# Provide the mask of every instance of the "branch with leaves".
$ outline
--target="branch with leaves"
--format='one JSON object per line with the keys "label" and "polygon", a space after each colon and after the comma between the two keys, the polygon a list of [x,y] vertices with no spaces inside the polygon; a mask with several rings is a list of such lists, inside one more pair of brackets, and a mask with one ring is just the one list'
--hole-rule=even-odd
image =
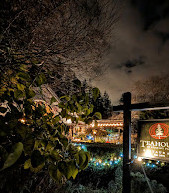
{"label": "branch with leaves", "polygon": [[[78,172],[86,168],[88,164],[90,157],[88,152],[80,151],[70,143],[64,134],[68,131],[68,127],[63,120],[71,118],[72,122],[77,123],[79,121],[83,121],[89,123],[96,118],[101,118],[101,114],[99,113],[92,114],[93,110],[93,106],[89,101],[89,93],[79,92],[79,95],[65,96],[61,98],[62,102],[58,105],[62,110],[56,115],[51,112],[47,112],[45,105],[41,104],[41,105],[34,102],[33,98],[36,94],[32,88],[32,86],[36,86],[41,87],[46,81],[45,75],[41,72],[39,73],[37,66],[30,61],[27,65],[19,62],[21,55],[17,58],[15,57],[10,60],[4,60],[9,62],[2,66],[1,66],[0,89],[0,153],[1,157],[0,162],[0,172],[3,176],[8,171],[13,170],[13,168],[23,168],[32,172],[37,173],[41,171],[45,171],[58,183],[62,183],[71,177],[75,178]],[[93,96],[96,100],[99,92],[97,88],[93,88]],[[53,97],[50,103],[54,102]]]}

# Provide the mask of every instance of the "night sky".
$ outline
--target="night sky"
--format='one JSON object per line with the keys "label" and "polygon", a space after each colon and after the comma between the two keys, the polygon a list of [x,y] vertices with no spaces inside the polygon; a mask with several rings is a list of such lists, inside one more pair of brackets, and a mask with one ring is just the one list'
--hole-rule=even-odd
{"label": "night sky", "polygon": [[113,104],[117,104],[120,98],[122,93],[130,90],[134,83],[139,80],[143,81],[152,76],[157,75],[163,76],[164,74],[169,72],[169,0],[134,0],[136,1],[127,0],[125,4],[123,5],[118,23],[116,25],[112,35],[112,46],[110,54],[105,57],[104,63],[108,66],[104,72],[99,76],[92,80],[92,83],[100,88],[102,92],[107,91]]}

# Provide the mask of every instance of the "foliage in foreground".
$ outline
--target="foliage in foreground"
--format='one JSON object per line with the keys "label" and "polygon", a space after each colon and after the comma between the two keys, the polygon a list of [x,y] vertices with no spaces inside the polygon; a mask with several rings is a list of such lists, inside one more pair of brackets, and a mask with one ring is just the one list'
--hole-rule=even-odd
{"label": "foliage in foreground", "polygon": [[[0,120],[0,175],[4,177],[4,180],[7,176],[13,175],[13,182],[15,182],[15,175],[18,171],[21,173],[17,177],[21,177],[23,173],[29,176],[31,172],[36,173],[45,172],[45,176],[50,173],[50,177],[58,183],[63,183],[68,179],[72,177],[75,178],[78,172],[86,168],[87,165],[90,158],[89,153],[79,150],[70,143],[64,134],[67,133],[68,128],[63,119],[71,119],[74,124],[78,123],[79,120],[89,123],[96,118],[102,118],[99,112],[92,114],[93,106],[89,102],[87,93],[80,93],[76,96],[69,96],[62,97],[63,102],[58,105],[62,109],[56,116],[52,111],[47,112],[46,106],[42,104],[40,105],[34,102],[33,98],[36,94],[32,88],[34,86],[38,86],[41,90],[41,86],[46,81],[44,73],[41,72],[35,62],[27,60],[21,54],[9,53],[3,50],[4,65],[0,69]],[[16,183],[16,190],[10,190],[7,178],[5,184],[1,183],[1,189],[5,192],[19,192],[17,186],[22,186],[25,182]],[[93,95],[96,99],[99,91],[96,87],[93,90]],[[56,100],[52,97],[51,102],[52,103]],[[27,173],[23,172],[28,169]]]}
{"label": "foliage in foreground", "polygon": [[[65,187],[60,193],[84,193],[88,192],[95,193],[121,193],[122,191],[122,171],[121,166],[118,166],[115,171],[114,174],[114,179],[110,178],[109,179],[111,180],[107,181],[103,178],[100,179],[101,176],[100,175],[96,176],[98,177],[98,183],[94,183],[84,184],[83,185],[78,183],[75,184],[70,181],[68,181]],[[132,179],[131,186],[131,193],[149,193],[150,191],[145,178],[144,175],[139,172],[135,173],[132,172],[131,175]],[[167,193],[167,191],[165,187],[161,184],[158,184],[156,180],[150,180],[150,183],[154,193]],[[105,181],[106,187],[105,186],[99,187],[99,183],[103,182],[101,181]]]}

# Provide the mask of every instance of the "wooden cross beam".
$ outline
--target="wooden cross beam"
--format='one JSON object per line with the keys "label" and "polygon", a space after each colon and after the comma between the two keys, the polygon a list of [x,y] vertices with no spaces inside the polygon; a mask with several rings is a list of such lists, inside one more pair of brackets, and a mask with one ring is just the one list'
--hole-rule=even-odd
{"label": "wooden cross beam", "polygon": [[129,92],[123,94],[123,105],[115,106],[112,107],[113,111],[116,112],[123,112],[123,119],[124,123],[123,134],[123,193],[130,193],[131,191],[131,182],[130,171],[131,153],[131,111],[137,111],[156,110],[169,109],[169,104],[163,104],[161,103],[157,104],[143,103],[131,104],[131,93]]}
{"label": "wooden cross beam", "polygon": [[[169,109],[169,103],[156,103],[156,104],[145,102],[147,103],[142,103],[132,104],[129,106],[129,110],[132,111],[139,111],[154,110],[164,110]],[[112,109],[114,112],[123,112],[124,110],[124,105],[117,105],[119,106],[113,106]]]}

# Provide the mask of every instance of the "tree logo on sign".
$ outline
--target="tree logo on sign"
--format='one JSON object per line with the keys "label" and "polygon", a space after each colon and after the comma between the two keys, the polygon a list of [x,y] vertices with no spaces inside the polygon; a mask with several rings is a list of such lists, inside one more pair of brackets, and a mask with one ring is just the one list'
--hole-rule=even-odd
{"label": "tree logo on sign", "polygon": [[149,132],[149,133],[151,136],[152,137],[156,139],[164,139],[168,137],[169,135],[169,126],[167,124],[163,123],[158,123],[154,124],[150,127]]}

